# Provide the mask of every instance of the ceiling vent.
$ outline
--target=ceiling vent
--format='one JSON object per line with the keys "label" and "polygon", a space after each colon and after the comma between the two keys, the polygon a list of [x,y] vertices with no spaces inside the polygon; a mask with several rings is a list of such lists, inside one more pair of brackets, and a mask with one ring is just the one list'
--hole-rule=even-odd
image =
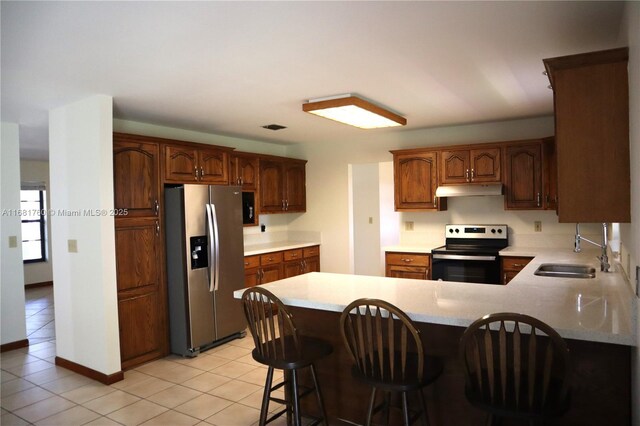
{"label": "ceiling vent", "polygon": [[266,125],[262,126],[263,128],[275,131],[283,129],[287,128],[286,127],[278,124],[268,124],[270,125]]}

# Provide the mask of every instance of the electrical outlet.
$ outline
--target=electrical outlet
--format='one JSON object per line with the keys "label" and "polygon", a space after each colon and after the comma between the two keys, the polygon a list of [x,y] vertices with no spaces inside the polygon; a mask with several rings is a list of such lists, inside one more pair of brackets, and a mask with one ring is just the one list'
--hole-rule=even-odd
{"label": "electrical outlet", "polygon": [[414,227],[414,222],[412,221],[405,221],[405,230],[408,231],[413,231]]}
{"label": "electrical outlet", "polygon": [[368,218],[368,223],[371,224],[373,224],[373,218],[371,217]]}
{"label": "electrical outlet", "polygon": [[9,236],[8,243],[8,247],[11,248],[16,248],[17,246],[17,236]]}
{"label": "electrical outlet", "polygon": [[542,222],[540,221],[534,221],[534,231],[537,232],[542,232]]}
{"label": "electrical outlet", "polygon": [[71,253],[77,253],[78,251],[77,240],[73,239],[69,239],[68,242],[68,252]]}

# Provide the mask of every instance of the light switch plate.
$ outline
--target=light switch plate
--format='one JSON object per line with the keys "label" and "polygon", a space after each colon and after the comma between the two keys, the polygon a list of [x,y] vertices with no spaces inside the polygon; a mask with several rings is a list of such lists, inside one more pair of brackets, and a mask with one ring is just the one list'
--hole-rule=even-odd
{"label": "light switch plate", "polygon": [[71,253],[77,253],[78,251],[77,240],[73,239],[69,239],[68,242],[68,252]]}
{"label": "light switch plate", "polygon": [[9,236],[8,243],[9,248],[16,248],[17,246],[17,236]]}
{"label": "light switch plate", "polygon": [[540,221],[534,221],[534,231],[537,232],[542,232],[542,222]]}
{"label": "light switch plate", "polygon": [[413,231],[414,227],[414,222],[412,221],[405,221],[405,231]]}

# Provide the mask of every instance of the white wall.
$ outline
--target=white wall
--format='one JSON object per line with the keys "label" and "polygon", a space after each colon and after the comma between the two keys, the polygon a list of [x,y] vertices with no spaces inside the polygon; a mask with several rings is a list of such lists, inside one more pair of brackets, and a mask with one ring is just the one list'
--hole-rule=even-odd
{"label": "white wall", "polygon": [[353,273],[361,275],[372,275],[376,276],[383,275],[384,267],[381,263],[380,254],[380,228],[381,224],[380,217],[379,170],[377,162],[367,164],[356,164],[352,166],[351,175],[352,192],[353,250],[354,264]]}
{"label": "white wall", "polygon": [[[24,283],[29,284],[45,282],[53,280],[51,249],[51,219],[46,215],[46,241],[47,245],[46,249],[47,253],[45,262],[28,263],[24,264]],[[46,190],[45,208],[48,209],[51,203],[50,198],[49,169],[49,162],[45,161],[26,161],[24,160],[20,162],[20,174],[22,182],[44,182]]]}
{"label": "white wall", "polygon": [[[50,111],[49,120],[49,150],[50,162],[51,208],[56,214],[51,216],[54,288],[56,328],[56,350],[57,356],[108,375],[121,371],[119,341],[116,278],[114,222],[113,216],[94,216],[87,214],[84,210],[113,209],[112,102],[112,97],[96,95]],[[77,240],[77,253],[68,252],[68,240]],[[62,211],[80,214],[78,216],[63,216]]]}
{"label": "white wall", "polygon": [[[12,209],[20,210],[20,173],[19,150],[19,128],[17,124],[2,122],[1,126],[0,147],[0,277],[0,333],[0,344],[6,344],[26,339],[25,301],[23,267],[22,254],[21,219],[19,215],[13,214]],[[9,238],[13,236],[16,240],[16,247],[9,247]]]}
{"label": "white wall", "polygon": [[[622,45],[629,45],[629,62],[628,69],[629,75],[630,155],[631,189],[631,224],[620,224],[622,262],[626,269],[632,285],[635,289],[635,282],[636,277],[635,266],[640,264],[640,2],[634,1],[627,1],[625,9],[625,19],[622,36]],[[638,315],[636,325],[636,346],[632,353],[632,401],[640,401],[640,315]],[[640,404],[632,404],[633,416],[632,424],[640,426]]]}

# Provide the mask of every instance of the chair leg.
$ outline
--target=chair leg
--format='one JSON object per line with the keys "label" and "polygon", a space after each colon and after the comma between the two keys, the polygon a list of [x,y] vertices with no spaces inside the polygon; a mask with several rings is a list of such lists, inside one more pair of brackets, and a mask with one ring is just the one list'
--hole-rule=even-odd
{"label": "chair leg", "polygon": [[311,363],[310,367],[313,383],[316,391],[316,395],[317,401],[322,417],[324,424],[328,426],[328,420],[325,408],[323,402],[321,391],[319,386],[317,376],[314,365]]}
{"label": "chair leg", "polygon": [[391,399],[392,395],[391,392],[385,392],[385,404],[384,408],[385,416],[385,425],[389,426],[390,424]]}
{"label": "chair leg", "polygon": [[298,378],[297,369],[293,369],[291,372],[292,384],[291,388],[293,411],[293,422],[295,426],[301,426],[301,420],[300,405],[298,389]]}
{"label": "chair leg", "polygon": [[264,389],[260,415],[259,424],[261,426],[265,426],[268,413],[269,401],[271,391],[274,368],[269,366],[268,370]]}
{"label": "chair leg", "polygon": [[403,417],[404,425],[406,426],[410,426],[410,419],[408,405],[407,396],[407,392],[402,392],[401,394],[403,410]]}
{"label": "chair leg", "polygon": [[372,390],[368,409],[366,421],[365,426],[370,426],[371,424],[372,417],[375,401],[376,393],[376,389],[375,386]]}
{"label": "chair leg", "polygon": [[429,413],[427,409],[427,405],[422,388],[421,387],[418,391],[422,410],[421,423],[426,426],[430,426]]}

